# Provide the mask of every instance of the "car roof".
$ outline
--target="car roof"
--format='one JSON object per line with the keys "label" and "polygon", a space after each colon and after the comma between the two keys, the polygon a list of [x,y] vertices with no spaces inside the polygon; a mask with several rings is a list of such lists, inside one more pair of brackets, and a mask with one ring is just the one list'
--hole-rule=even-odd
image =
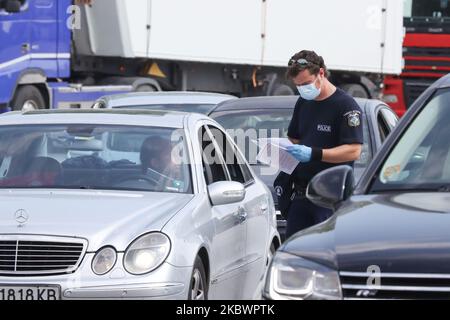
{"label": "car roof", "polygon": [[[265,96],[261,97],[255,97],[243,98],[235,100],[226,101],[219,104],[211,113],[237,110],[268,109],[293,109],[299,97],[297,96]],[[384,103],[378,100],[373,99],[355,98],[356,101],[364,112],[366,107],[374,107]]]}
{"label": "car roof", "polygon": [[178,91],[172,92],[137,92],[107,96],[97,99],[106,101],[109,107],[115,107],[128,105],[131,106],[137,105],[156,104],[217,104],[223,101],[233,99],[237,99],[237,97],[230,95],[216,93],[200,92]]}
{"label": "car roof", "polygon": [[[24,124],[28,125],[51,124],[96,124],[119,125],[145,126],[171,128],[184,128],[184,120],[186,116],[190,116],[193,114],[182,112],[169,111],[171,112],[160,111],[125,109],[70,109],[68,110],[60,109],[58,110],[44,110],[21,112],[11,112],[0,118],[0,125],[20,125]],[[204,117],[201,114],[196,116]]]}

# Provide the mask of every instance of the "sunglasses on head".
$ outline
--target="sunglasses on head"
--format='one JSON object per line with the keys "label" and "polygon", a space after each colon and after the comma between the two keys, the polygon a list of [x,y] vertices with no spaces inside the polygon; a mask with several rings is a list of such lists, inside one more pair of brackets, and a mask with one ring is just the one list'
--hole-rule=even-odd
{"label": "sunglasses on head", "polygon": [[299,58],[301,59],[291,59],[288,64],[288,66],[291,66],[295,64],[302,66],[308,65],[309,64],[316,65],[316,63],[310,62],[303,58]]}

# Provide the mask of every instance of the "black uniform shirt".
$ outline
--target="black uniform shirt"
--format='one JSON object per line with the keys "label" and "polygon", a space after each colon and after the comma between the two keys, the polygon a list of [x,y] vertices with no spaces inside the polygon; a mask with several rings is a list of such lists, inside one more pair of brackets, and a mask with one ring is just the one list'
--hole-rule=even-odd
{"label": "black uniform shirt", "polygon": [[[358,104],[352,97],[342,90],[337,88],[336,92],[326,99],[321,101],[309,101],[301,98],[297,101],[291,122],[288,131],[288,137],[300,140],[300,144],[323,149],[328,149],[347,144],[363,144],[362,112]],[[322,171],[333,166],[345,164],[353,166],[353,162],[334,164],[317,161],[313,161],[308,163],[300,163],[293,173],[294,180],[301,182],[309,182],[313,176]]]}

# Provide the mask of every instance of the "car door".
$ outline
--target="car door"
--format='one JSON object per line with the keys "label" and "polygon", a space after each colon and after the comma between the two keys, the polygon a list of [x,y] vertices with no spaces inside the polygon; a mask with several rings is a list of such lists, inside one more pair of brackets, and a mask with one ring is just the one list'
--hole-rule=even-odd
{"label": "car door", "polygon": [[246,229],[247,237],[246,242],[245,257],[243,267],[247,275],[241,284],[245,299],[253,297],[255,289],[264,273],[266,255],[268,247],[269,227],[269,217],[270,213],[269,202],[269,196],[261,183],[256,182],[246,162],[234,143],[222,130],[214,126],[208,126],[209,129],[217,142],[225,160],[226,166],[232,181],[241,183],[245,186],[246,192],[245,198],[238,208],[246,215]]}
{"label": "car door", "polygon": [[[241,299],[243,295],[240,284],[244,278],[244,271],[242,267],[245,263],[246,231],[246,220],[241,203],[234,203],[225,205],[211,206],[211,215],[213,220],[214,230],[211,241],[211,278],[210,299]],[[229,174],[226,168],[223,157],[218,146],[207,127],[203,126],[199,131],[199,136],[202,155],[202,164],[206,185],[210,185],[217,182],[224,181],[229,181]]]}

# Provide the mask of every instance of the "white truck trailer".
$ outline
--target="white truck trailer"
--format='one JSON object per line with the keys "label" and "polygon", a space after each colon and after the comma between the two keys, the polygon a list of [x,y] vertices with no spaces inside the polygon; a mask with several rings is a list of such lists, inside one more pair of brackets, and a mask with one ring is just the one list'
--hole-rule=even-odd
{"label": "white truck trailer", "polygon": [[[402,68],[403,0],[93,0],[91,5],[71,6],[71,0],[0,0],[0,39],[5,45],[0,48],[0,108],[9,106],[16,109],[46,105],[53,108],[89,106],[94,97],[111,92],[166,90],[192,90],[230,93],[239,96],[294,94],[295,90],[284,77],[288,60],[295,53],[303,49],[313,50],[323,56],[330,71],[332,81],[356,96],[369,97],[377,92],[377,79],[381,81],[384,74],[399,74]],[[74,30],[67,29],[66,20],[73,22]]]}
{"label": "white truck trailer", "polygon": [[[338,85],[358,96],[371,96],[376,90],[372,75],[399,74],[402,68],[403,14],[403,0],[165,0],[95,0],[92,6],[84,12],[85,22],[75,40],[85,45],[77,47],[82,58],[91,57],[92,64],[97,59],[103,66],[115,67],[126,59],[141,62],[140,73],[153,77],[164,89],[216,91],[245,95],[261,94],[268,95],[293,93],[293,89],[285,84],[284,73],[290,56],[303,49],[313,50],[324,57],[333,79]],[[136,67],[131,67],[131,72],[136,72]],[[104,65],[109,57],[111,63]],[[121,69],[127,70],[125,62]]]}

